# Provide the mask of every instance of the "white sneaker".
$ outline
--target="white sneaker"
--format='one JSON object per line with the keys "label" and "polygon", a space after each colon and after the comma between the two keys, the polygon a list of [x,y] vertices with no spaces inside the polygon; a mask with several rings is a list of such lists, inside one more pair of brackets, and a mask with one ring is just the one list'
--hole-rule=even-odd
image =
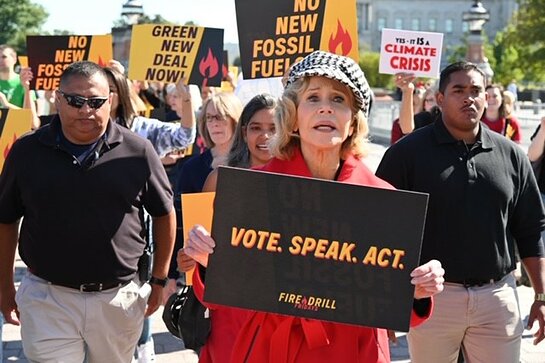
{"label": "white sneaker", "polygon": [[155,363],[156,361],[155,356],[154,343],[153,339],[149,339],[151,340],[145,343],[146,344],[138,345],[137,347],[137,351],[138,363]]}

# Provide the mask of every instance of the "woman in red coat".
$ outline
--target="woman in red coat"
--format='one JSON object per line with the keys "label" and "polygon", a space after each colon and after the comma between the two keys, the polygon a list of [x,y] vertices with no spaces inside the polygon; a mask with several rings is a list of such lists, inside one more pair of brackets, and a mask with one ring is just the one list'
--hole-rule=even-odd
{"label": "woman in red coat", "polygon": [[[384,188],[392,188],[389,184],[373,175],[362,162],[367,132],[367,118],[371,96],[371,91],[362,71],[354,61],[348,58],[317,50],[291,68],[286,78],[286,88],[276,112],[276,134],[269,147],[274,158],[261,169],[267,171]],[[390,362],[387,334],[384,329],[361,327],[261,312],[249,312],[244,315],[245,322],[238,332],[230,362],[281,362]],[[415,301],[411,322],[413,326],[422,322],[430,315],[432,309],[431,296],[443,290],[444,271],[438,261],[433,260],[411,271],[412,282],[415,286]],[[193,228],[184,251],[203,266],[207,266],[208,256],[216,245],[206,230],[198,226]]]}

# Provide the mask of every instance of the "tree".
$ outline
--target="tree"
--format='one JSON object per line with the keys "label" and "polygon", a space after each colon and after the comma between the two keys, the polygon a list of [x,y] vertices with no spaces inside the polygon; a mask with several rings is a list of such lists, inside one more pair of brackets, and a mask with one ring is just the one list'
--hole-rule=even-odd
{"label": "tree", "polygon": [[499,83],[505,85],[509,84],[514,79],[521,81],[526,78],[526,71],[522,68],[520,52],[516,49],[517,48],[506,41],[507,36],[512,30],[512,24],[503,31],[497,33],[493,46],[493,50],[495,62],[494,71],[495,72],[494,79],[494,83]]}
{"label": "tree", "polygon": [[0,44],[8,44],[12,46],[19,52],[25,53],[26,47],[26,36],[30,34],[39,34],[42,27],[49,15],[41,5],[35,4],[28,0],[2,0],[0,3]]}
{"label": "tree", "polygon": [[[509,51],[508,55],[520,70],[524,80],[528,82],[545,82],[545,69],[543,66],[543,60],[545,57],[545,34],[542,29],[545,29],[545,0],[518,0],[519,4],[519,9],[515,14],[511,25],[506,28],[502,34],[501,45],[503,49]],[[520,80],[515,73],[512,78]]]}
{"label": "tree", "polygon": [[378,73],[379,65],[380,53],[376,52],[369,52],[365,51],[360,54],[360,59],[359,64],[361,69],[364,71],[366,79],[371,87],[382,88],[387,88],[391,89],[393,85],[393,79],[392,75],[386,74],[382,74]]}

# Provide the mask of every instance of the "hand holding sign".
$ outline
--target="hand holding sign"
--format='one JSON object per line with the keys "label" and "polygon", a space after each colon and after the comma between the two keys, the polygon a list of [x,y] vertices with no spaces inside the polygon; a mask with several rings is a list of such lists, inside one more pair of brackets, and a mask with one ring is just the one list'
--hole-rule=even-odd
{"label": "hand holding sign", "polygon": [[404,73],[402,72],[395,75],[395,81],[396,87],[398,87],[402,92],[406,92],[408,91],[412,92],[415,88],[413,82],[414,81],[416,77],[415,77],[414,73]]}
{"label": "hand holding sign", "polygon": [[21,83],[25,89],[26,90],[28,91],[30,86],[30,83],[33,78],[33,74],[31,70],[31,68],[27,67],[23,68],[22,68],[20,72],[20,79]]}
{"label": "hand holding sign", "polygon": [[184,252],[204,267],[208,267],[208,256],[213,253],[213,250],[216,245],[210,234],[202,225],[196,225],[190,230],[188,239],[185,241]]}
{"label": "hand holding sign", "polygon": [[438,260],[432,260],[427,263],[416,268],[411,273],[411,283],[415,285],[414,299],[420,299],[430,297],[443,291],[444,274],[445,272]]}
{"label": "hand holding sign", "polygon": [[176,88],[178,93],[180,97],[183,102],[190,102],[191,100],[191,95],[188,83],[188,78],[187,76],[183,76],[176,84]]}

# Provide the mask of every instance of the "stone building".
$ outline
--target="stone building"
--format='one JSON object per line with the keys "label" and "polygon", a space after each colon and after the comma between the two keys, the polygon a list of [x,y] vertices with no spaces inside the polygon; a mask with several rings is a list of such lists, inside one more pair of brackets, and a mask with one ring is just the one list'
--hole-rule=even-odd
{"label": "stone building", "polygon": [[[469,10],[473,2],[469,0],[357,0],[358,28],[360,49],[365,50],[378,51],[381,43],[381,28],[387,28],[439,32],[444,33],[443,46],[443,63],[447,62],[452,50],[464,42],[464,37],[468,30],[467,24],[462,21],[462,13]],[[517,0],[483,0],[482,5],[490,12],[490,20],[484,25],[484,30],[490,41],[493,41],[497,32],[505,28],[517,7]]]}

